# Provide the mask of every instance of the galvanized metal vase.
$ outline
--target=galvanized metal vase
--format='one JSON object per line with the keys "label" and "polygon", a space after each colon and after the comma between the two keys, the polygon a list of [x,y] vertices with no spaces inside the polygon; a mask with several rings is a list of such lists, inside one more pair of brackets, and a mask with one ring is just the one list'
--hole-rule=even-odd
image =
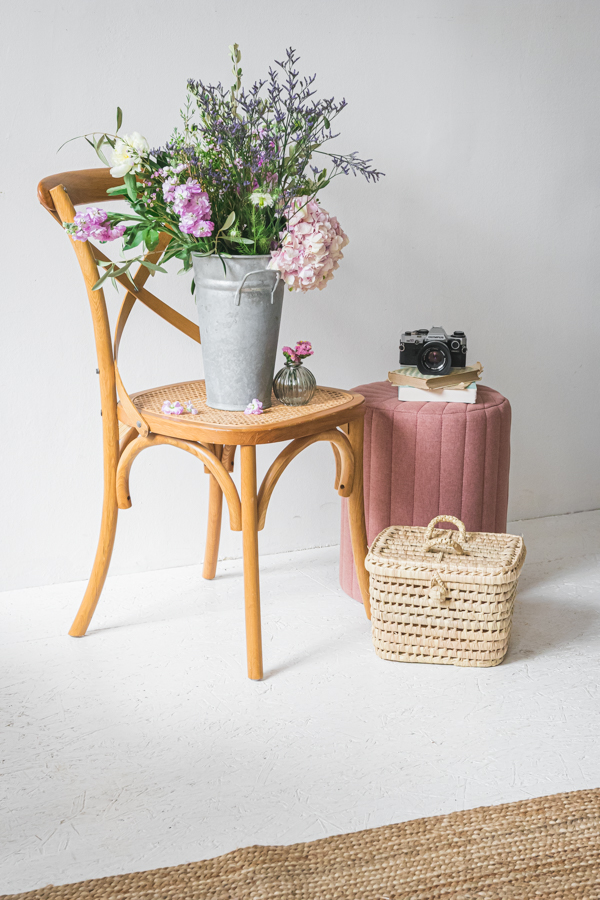
{"label": "galvanized metal vase", "polygon": [[294,362],[288,361],[282,369],[276,374],[273,384],[273,391],[276,397],[284,404],[290,406],[299,406],[308,404],[314,395],[316,388],[316,379],[312,372],[304,367],[302,362]]}
{"label": "galvanized metal vase", "polygon": [[213,408],[227,410],[244,410],[253,399],[261,400],[264,409],[271,407],[271,394],[281,319],[284,285],[278,272],[266,268],[271,259],[270,255],[221,257],[214,255],[209,257],[193,256],[196,302],[203,353],[207,399],[207,404]]}

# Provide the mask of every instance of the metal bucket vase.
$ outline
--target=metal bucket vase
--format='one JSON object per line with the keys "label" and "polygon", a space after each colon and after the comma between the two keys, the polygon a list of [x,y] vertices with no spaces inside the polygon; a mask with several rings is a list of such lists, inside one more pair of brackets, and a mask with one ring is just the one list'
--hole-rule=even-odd
{"label": "metal bucket vase", "polygon": [[253,399],[259,399],[265,409],[271,406],[271,394],[281,319],[284,285],[278,272],[266,269],[271,256],[245,256],[219,257],[214,255],[207,257],[193,256],[196,302],[203,353],[208,407],[226,410],[244,410]]}

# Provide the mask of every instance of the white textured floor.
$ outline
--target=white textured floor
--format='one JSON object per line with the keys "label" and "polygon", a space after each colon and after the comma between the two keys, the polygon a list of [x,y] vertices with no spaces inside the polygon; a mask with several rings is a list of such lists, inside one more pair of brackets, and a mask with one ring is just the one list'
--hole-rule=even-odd
{"label": "white textured floor", "polygon": [[502,667],[484,670],[384,662],[375,657],[363,609],[338,589],[336,548],[267,557],[261,562],[266,679],[260,684],[246,680],[240,562],[224,563],[215,582],[203,582],[199,566],[109,579],[88,637],[79,641],[65,635],[83,592],[79,583],[0,594],[2,682],[0,893],[201,859],[254,843],[290,843],[475,806],[600,785],[600,629],[600,511],[518,523],[512,529],[524,533],[529,552],[518,595],[510,653]]}

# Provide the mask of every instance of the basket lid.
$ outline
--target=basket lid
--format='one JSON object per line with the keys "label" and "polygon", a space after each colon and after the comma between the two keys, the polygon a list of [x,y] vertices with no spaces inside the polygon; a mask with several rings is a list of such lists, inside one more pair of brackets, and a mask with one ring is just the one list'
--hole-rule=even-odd
{"label": "basket lid", "polygon": [[[374,574],[411,578],[428,578],[435,572],[455,582],[501,584],[515,581],[524,561],[526,551],[522,537],[513,535],[478,532],[467,533],[464,524],[454,517],[441,516],[435,518],[426,528],[415,526],[391,526],[382,531],[373,542],[365,562],[367,570]],[[458,526],[458,531],[434,528],[439,521],[452,522]]]}

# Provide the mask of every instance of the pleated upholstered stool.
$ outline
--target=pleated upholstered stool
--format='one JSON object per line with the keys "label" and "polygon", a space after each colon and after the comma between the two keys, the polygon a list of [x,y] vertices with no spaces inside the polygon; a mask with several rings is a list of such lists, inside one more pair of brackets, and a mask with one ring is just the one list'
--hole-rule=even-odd
{"label": "pleated upholstered stool", "polygon": [[[354,389],[365,397],[366,405],[364,442],[364,495],[367,535],[369,546],[382,530],[392,525],[426,526],[437,515],[451,515],[463,521],[468,531],[506,532],[510,451],[511,408],[508,400],[490,388],[478,384],[477,403],[402,402],[397,399],[397,388],[386,381],[363,385]],[[357,600],[362,600],[354,568],[348,521],[347,501],[343,501],[342,513],[340,568],[340,584],[344,591]]]}

